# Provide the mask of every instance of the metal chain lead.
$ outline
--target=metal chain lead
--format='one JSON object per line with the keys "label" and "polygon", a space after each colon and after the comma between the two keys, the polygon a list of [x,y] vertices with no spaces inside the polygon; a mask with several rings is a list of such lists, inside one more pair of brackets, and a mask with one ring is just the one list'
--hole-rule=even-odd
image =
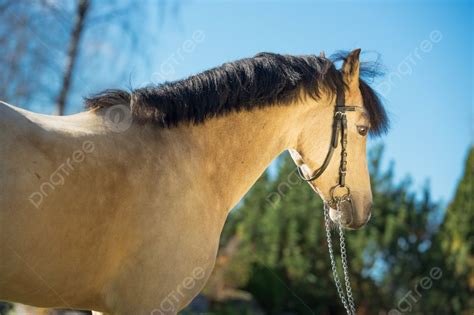
{"label": "metal chain lead", "polygon": [[341,261],[342,263],[344,276],[346,292],[347,299],[352,312],[352,314],[356,314],[355,308],[355,304],[353,298],[352,292],[349,275],[346,250],[344,234],[343,228],[339,225],[338,224],[340,240]]}
{"label": "metal chain lead", "polygon": [[355,306],[352,294],[348,270],[347,256],[346,252],[345,241],[343,230],[339,224],[339,231],[341,254],[341,259],[344,273],[344,277],[346,293],[343,289],[340,280],[336,265],[332,244],[332,240],[330,226],[329,210],[329,206],[326,202],[324,205],[324,214],[326,233],[331,266],[336,288],[340,298],[343,305],[346,310],[347,314],[352,315],[356,315]]}
{"label": "metal chain lead", "polygon": [[324,208],[325,226],[326,230],[326,234],[331,265],[333,276],[335,282],[336,288],[342,303],[348,314],[351,314],[350,309],[347,303],[344,292],[341,285],[336,267],[336,263],[334,257],[332,244],[332,240],[330,230],[329,207],[325,202]]}

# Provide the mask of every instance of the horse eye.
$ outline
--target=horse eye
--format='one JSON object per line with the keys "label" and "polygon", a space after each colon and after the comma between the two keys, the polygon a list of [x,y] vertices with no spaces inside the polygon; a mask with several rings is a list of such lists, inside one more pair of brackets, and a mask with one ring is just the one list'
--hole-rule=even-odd
{"label": "horse eye", "polygon": [[357,126],[357,129],[360,135],[365,136],[367,135],[369,128],[365,126]]}

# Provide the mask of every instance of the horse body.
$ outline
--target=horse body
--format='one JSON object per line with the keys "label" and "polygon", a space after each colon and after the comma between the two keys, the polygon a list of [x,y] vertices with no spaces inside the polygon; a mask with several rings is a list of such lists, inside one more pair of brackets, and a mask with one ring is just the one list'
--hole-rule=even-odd
{"label": "horse body", "polygon": [[[274,108],[212,120],[202,126],[186,126],[165,130],[142,126],[132,127],[121,134],[107,129],[98,113],[91,112],[62,118],[38,115],[2,105],[0,144],[2,148],[0,170],[2,177],[1,185],[0,220],[2,235],[0,249],[4,258],[0,266],[0,298],[43,307],[63,306],[107,311],[113,309],[125,314],[154,311],[171,313],[183,307],[199,292],[213,268],[220,233],[228,212],[251,186],[265,168],[288,144],[283,135],[275,138],[275,133],[285,131],[280,122],[287,120],[290,107]],[[41,202],[36,206],[28,197],[44,188]],[[84,155],[84,159],[72,159],[79,152]],[[140,306],[129,303],[135,300]]]}
{"label": "horse body", "polygon": [[[346,90],[346,101],[358,106],[358,111],[348,114],[348,162],[350,166],[347,182],[351,187],[354,207],[340,211],[350,213],[349,227],[358,228],[369,220],[371,193],[365,157],[365,134],[358,133],[359,126],[377,126],[363,105],[373,94],[363,97],[359,88],[358,50],[347,58],[341,75],[327,58],[299,57],[263,54],[218,68],[156,91],[145,90],[131,97],[122,92],[113,92],[92,101],[94,110],[72,116],[56,117],[36,114],[5,104],[0,106],[0,232],[0,299],[38,306],[97,310],[117,315],[140,314],[174,314],[188,304],[205,284],[214,266],[221,231],[228,213],[249,189],[276,156],[290,148],[296,163],[308,175],[323,162],[332,130],[336,85]],[[321,177],[309,184],[327,201],[339,174],[339,162],[331,162]],[[109,109],[122,109],[125,101],[128,114],[145,123],[117,124]],[[384,118],[380,103],[368,103]],[[165,122],[157,127],[153,120]]]}

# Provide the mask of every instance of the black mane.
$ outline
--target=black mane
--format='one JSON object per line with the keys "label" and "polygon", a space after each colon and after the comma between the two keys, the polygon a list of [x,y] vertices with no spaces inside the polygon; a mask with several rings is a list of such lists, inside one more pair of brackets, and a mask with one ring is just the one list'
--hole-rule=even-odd
{"label": "black mane", "polygon": [[[183,80],[137,89],[130,92],[119,90],[108,90],[86,99],[86,107],[90,109],[102,108],[120,104],[130,105],[134,120],[142,122],[151,122],[163,127],[174,126],[182,122],[198,124],[214,117],[225,115],[232,112],[277,105],[287,105],[299,97],[302,90],[310,97],[317,99],[324,88],[335,93],[344,87],[341,75],[331,60],[311,55],[301,56],[282,55],[270,53],[260,53],[254,57],[223,64],[222,66],[211,69]],[[376,135],[384,132],[388,125],[388,118],[380,101],[373,89],[361,79],[360,86],[363,99],[371,124],[371,134]],[[375,73],[371,70],[361,69],[361,73],[368,74]],[[338,55],[336,59],[344,59],[346,55]]]}

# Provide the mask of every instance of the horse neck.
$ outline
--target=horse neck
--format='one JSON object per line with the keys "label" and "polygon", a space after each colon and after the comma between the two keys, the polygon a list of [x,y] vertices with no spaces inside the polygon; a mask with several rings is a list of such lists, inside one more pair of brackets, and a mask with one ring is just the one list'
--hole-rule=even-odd
{"label": "horse neck", "polygon": [[301,105],[294,105],[269,107],[248,112],[234,113],[223,117],[212,119],[201,125],[188,127],[187,133],[194,145],[193,158],[195,158],[202,177],[194,180],[202,180],[202,187],[208,187],[213,203],[219,205],[227,211],[233,207],[251,187],[272,161],[276,157],[283,151],[295,145],[298,134],[298,109]]}

